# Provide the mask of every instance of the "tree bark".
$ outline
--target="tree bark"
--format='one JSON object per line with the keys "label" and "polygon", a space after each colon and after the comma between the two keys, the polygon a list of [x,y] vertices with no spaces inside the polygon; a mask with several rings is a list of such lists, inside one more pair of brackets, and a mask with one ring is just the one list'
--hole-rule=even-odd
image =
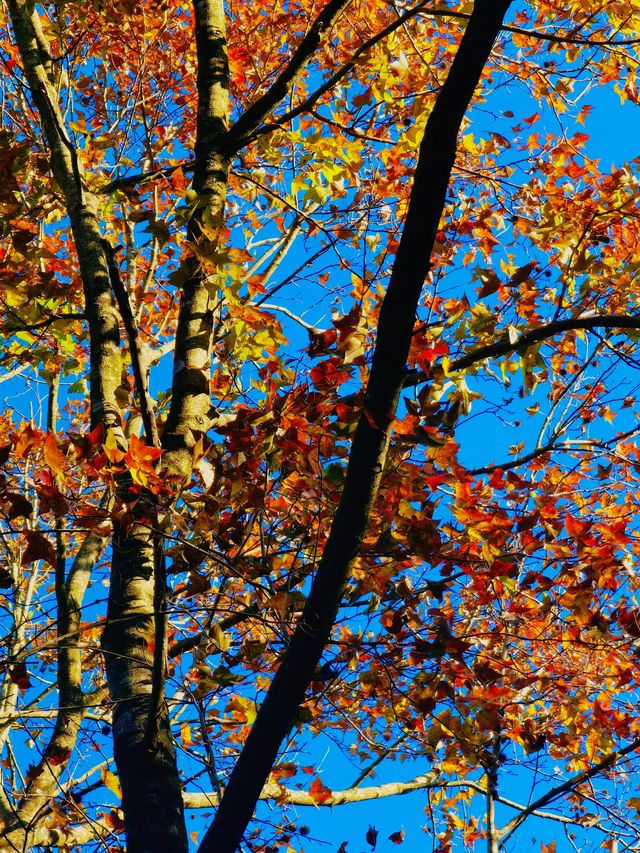
{"label": "tree bark", "polygon": [[[165,705],[159,716],[154,750],[146,748],[145,735],[152,710],[154,647],[156,636],[156,618],[164,619],[164,614],[156,614],[157,587],[154,569],[153,504],[141,499],[135,509],[136,516],[130,528],[114,521],[111,587],[103,645],[107,678],[114,707],[114,753],[121,780],[129,853],[186,853],[187,843],[180,783]],[[11,0],[10,9],[14,31],[34,103],[38,111],[50,151],[54,176],[63,192],[78,256],[90,334],[90,386],[91,426],[103,425],[105,432],[112,429],[122,447],[126,444],[115,393],[121,381],[121,351],[119,321],[94,198],[86,189],[79,159],[65,129],[54,86],[46,66],[47,51],[42,51],[42,35],[36,13],[24,0]],[[51,743],[70,754],[82,716],[81,712],[59,721]],[[37,808],[43,779],[28,790],[29,809]],[[54,772],[48,764],[45,776],[56,781],[67,761],[57,761]],[[63,600],[61,618],[78,617],[73,606],[68,611]],[[120,497],[127,501],[128,483],[122,483]],[[54,789],[42,793],[50,798]]]}
{"label": "tree bark", "polygon": [[[152,496],[146,496],[135,507],[136,520],[130,530],[114,525],[112,575],[107,621],[103,642],[111,694],[115,703],[113,724],[114,754],[122,787],[128,853],[181,853],[188,850],[181,789],[164,692],[166,649],[165,579],[162,570],[161,537],[151,531],[157,525]],[[194,0],[194,22],[198,64],[198,107],[193,188],[199,198],[187,225],[187,238],[195,253],[186,260],[187,274],[181,297],[175,348],[171,406],[162,439],[162,466],[178,483],[189,479],[193,461],[193,447],[199,435],[206,433],[210,426],[209,360],[213,322],[213,298],[208,287],[207,260],[214,254],[223,217],[229,161],[222,144],[228,125],[228,74],[223,0]]]}
{"label": "tree bark", "polygon": [[299,624],[284,655],[231,776],[217,814],[202,841],[198,853],[234,853],[238,847],[283,740],[306,691],[332,629],[344,589],[363,539],[384,466],[392,424],[403,383],[417,306],[446,198],[446,192],[456,153],[457,134],[511,0],[477,0],[446,81],[427,122],[420,149],[407,215],[385,299],[381,308],[375,353],[365,398],[365,410],[361,416],[353,440],[342,497]]}

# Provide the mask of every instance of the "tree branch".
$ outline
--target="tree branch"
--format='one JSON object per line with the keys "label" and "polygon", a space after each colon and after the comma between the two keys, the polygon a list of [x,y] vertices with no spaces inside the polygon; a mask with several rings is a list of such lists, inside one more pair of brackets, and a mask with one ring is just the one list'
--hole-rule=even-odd
{"label": "tree branch", "polygon": [[610,754],[588,769],[576,774],[563,783],[552,788],[528,806],[516,817],[500,830],[500,840],[502,845],[510,835],[512,835],[528,816],[552,802],[563,794],[574,790],[581,784],[597,775],[604,770],[615,765],[620,758],[640,749],[640,738],[637,738],[621,750]]}
{"label": "tree branch", "polygon": [[106,256],[111,284],[128,337],[131,362],[141,415],[147,441],[150,445],[156,448],[160,448],[160,442],[152,400],[149,393],[143,349],[128,293],[121,279],[119,270],[115,258],[114,250],[108,240],[102,239],[102,245]]}
{"label": "tree branch", "polygon": [[231,152],[236,152],[244,146],[253,133],[271,113],[287,96],[296,78],[309,61],[321,43],[324,36],[352,0],[330,0],[312,24],[288,62],[268,90],[251,105],[247,109],[229,130],[226,144]]}
{"label": "tree branch", "polygon": [[196,46],[198,61],[197,89],[198,101],[193,188],[200,200],[187,223],[187,240],[194,250],[194,255],[186,260],[186,279],[181,295],[175,346],[171,404],[162,440],[166,452],[163,461],[171,474],[184,480],[190,475],[193,463],[192,452],[198,435],[206,433],[211,424],[211,400],[209,386],[210,350],[214,321],[213,301],[208,286],[207,258],[212,265],[223,218],[230,161],[225,144],[229,109],[229,79],[224,8],[223,0],[194,0]]}
{"label": "tree branch", "polygon": [[457,371],[465,369],[481,361],[525,349],[563,332],[584,329],[607,328],[617,328],[640,329],[640,316],[628,314],[604,314],[569,318],[555,321],[529,329],[512,339],[506,336],[496,342],[473,349],[465,355],[455,359],[449,364],[449,371]]}
{"label": "tree branch", "polygon": [[46,68],[41,44],[43,36],[36,11],[26,0],[9,0],[9,9],[13,28],[31,95],[38,111],[51,156],[53,174],[63,193],[77,251],[85,299],[85,309],[90,331],[90,395],[92,428],[103,422],[106,429],[120,427],[120,416],[115,393],[120,381],[120,354],[119,325],[110,285],[106,261],[100,240],[100,226],[89,193],[86,192],[77,153],[67,134],[57,100],[56,90]]}

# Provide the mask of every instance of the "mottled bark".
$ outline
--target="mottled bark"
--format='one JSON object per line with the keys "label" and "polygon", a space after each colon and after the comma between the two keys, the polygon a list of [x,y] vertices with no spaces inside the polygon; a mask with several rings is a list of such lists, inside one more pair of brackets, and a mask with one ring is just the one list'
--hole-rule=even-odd
{"label": "mottled bark", "polygon": [[198,104],[193,186],[198,198],[197,206],[187,224],[187,238],[194,251],[193,256],[187,259],[187,277],[182,291],[175,345],[171,405],[163,436],[163,445],[166,450],[163,462],[171,474],[184,479],[189,477],[193,463],[192,452],[196,439],[210,428],[212,410],[209,386],[210,370],[210,350],[214,319],[213,310],[214,299],[209,282],[223,219],[230,160],[225,145],[229,108],[229,75],[226,44],[224,5],[222,0],[195,0],[194,7],[198,72],[197,76]]}
{"label": "mottled bark", "polygon": [[120,417],[115,395],[121,376],[121,362],[118,314],[113,301],[106,260],[100,240],[100,228],[94,196],[86,190],[79,160],[65,128],[59,107],[56,89],[46,67],[48,52],[43,49],[43,38],[36,12],[23,0],[8,0],[12,24],[32,99],[38,112],[50,153],[53,174],[63,193],[77,252],[85,299],[85,311],[89,326],[90,346],[90,398],[92,427],[102,423],[108,428],[119,428]]}
{"label": "mottled bark", "polygon": [[[153,652],[155,637],[155,608],[154,548],[148,522],[153,516],[145,502],[140,502],[136,522],[129,530],[116,522],[114,528],[112,577],[105,634],[103,640],[108,681],[114,706],[114,752],[122,783],[129,853],[155,853],[187,851],[180,783],[165,707],[158,723],[158,735],[154,750],[143,744],[151,707]],[[78,255],[90,335],[90,380],[91,424],[115,430],[119,441],[125,445],[115,393],[121,381],[119,322],[94,200],[85,188],[79,161],[64,127],[54,87],[43,62],[42,36],[35,13],[21,0],[12,0],[9,8],[32,97],[39,114],[51,154],[52,171],[63,192]],[[45,770],[27,790],[20,821],[31,820],[44,801],[55,793],[55,782],[67,762],[50,765],[44,757]],[[74,707],[81,707],[79,688],[79,661],[67,651],[61,654],[60,689]],[[59,716],[49,749],[70,751],[73,747],[82,715],[71,710]],[[62,590],[62,571],[59,572],[59,621],[73,623],[79,614],[79,601],[75,595],[83,581],[82,574],[74,573],[72,591]]]}
{"label": "mottled bark", "polygon": [[[164,694],[166,644],[165,583],[160,535],[151,533],[157,522],[151,495],[136,504],[134,522],[127,531],[119,524],[114,525],[112,576],[107,622],[103,640],[110,691],[115,704],[113,723],[114,752],[122,788],[128,853],[179,853],[187,849],[181,789]],[[213,297],[210,291],[208,262],[214,255],[223,218],[229,162],[221,144],[227,129],[228,103],[228,73],[223,0],[195,0],[194,13],[198,66],[198,108],[193,187],[199,199],[187,226],[187,237],[194,254],[186,260],[187,276],[182,290],[175,349],[171,407],[162,438],[164,453],[161,464],[178,480],[187,480],[191,473],[193,447],[198,437],[210,428],[209,362],[213,321]]]}
{"label": "mottled bark", "polygon": [[[113,302],[106,261],[100,241],[100,228],[93,197],[86,190],[78,157],[65,129],[57,98],[50,53],[34,7],[20,0],[9,0],[9,12],[31,97],[38,112],[50,154],[53,174],[63,193],[78,257],[90,337],[91,426],[103,425],[121,435],[119,410],[114,395],[120,381],[121,366],[118,315]],[[81,685],[82,675],[81,654],[77,644],[82,602],[91,570],[103,547],[103,538],[91,535],[85,539],[66,578],[65,541],[59,524],[56,531],[57,555],[55,577],[57,608],[59,710],[52,736],[18,806],[4,827],[2,843],[13,849],[14,838],[20,838],[19,849],[26,849],[40,834],[39,820],[49,801],[58,792],[58,780],[74,747],[85,709]],[[49,428],[54,430],[56,406],[51,404]]]}
{"label": "mottled bark", "polygon": [[329,638],[346,584],[363,538],[383,470],[393,420],[406,371],[406,363],[415,321],[415,314],[444,205],[460,127],[511,0],[477,0],[446,81],[427,122],[421,145],[407,214],[388,288],[381,309],[375,351],[362,414],[353,440],[344,489],[323,554],[302,615],[231,776],[216,816],[202,842],[198,853],[232,853],[237,849],[281,745]]}

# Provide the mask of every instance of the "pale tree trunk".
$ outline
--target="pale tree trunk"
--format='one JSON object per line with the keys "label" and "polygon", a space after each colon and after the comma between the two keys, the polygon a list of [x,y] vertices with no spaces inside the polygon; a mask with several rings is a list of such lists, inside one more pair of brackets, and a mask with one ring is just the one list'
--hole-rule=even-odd
{"label": "pale tree trunk", "polygon": [[[63,832],[46,825],[50,802],[60,790],[60,778],[68,762],[60,758],[70,756],[74,748],[85,711],[104,696],[102,690],[86,696],[82,689],[82,665],[79,641],[81,622],[81,607],[91,573],[104,548],[104,538],[95,534],[88,534],[67,573],[65,547],[61,520],[56,523],[56,551],[55,584],[58,647],[57,654],[58,710],[52,734],[40,760],[32,771],[31,778],[15,808],[8,807],[8,803],[3,803],[2,816],[4,825],[0,838],[0,853],[42,845],[50,846],[64,842]],[[47,428],[55,433],[57,420],[57,396],[59,379],[56,375],[50,387]]]}
{"label": "pale tree trunk", "polygon": [[[116,522],[114,526],[112,575],[104,647],[107,676],[114,707],[114,751],[123,787],[123,803],[130,853],[158,853],[187,850],[180,781],[164,702],[156,722],[157,734],[152,750],[143,743],[152,709],[153,651],[156,629],[154,614],[156,600],[153,537],[147,524],[134,524],[129,531]],[[120,446],[126,446],[115,393],[121,380],[119,321],[94,199],[85,188],[79,160],[64,126],[46,59],[48,54],[35,10],[21,0],[10,0],[10,14],[33,101],[38,111],[50,152],[54,176],[63,192],[78,255],[90,336],[90,383],[91,427],[102,424],[106,432],[112,429]],[[56,750],[72,750],[82,716],[78,663],[62,657],[60,707],[64,707],[62,692],[75,704],[57,722],[52,742]],[[50,766],[28,787],[20,820],[21,824],[32,822],[43,803],[55,793],[55,782],[66,766],[65,760]],[[59,585],[59,624],[79,618],[79,606],[74,605],[72,588],[67,607],[67,595]]]}
{"label": "pale tree trunk", "polygon": [[[166,643],[165,585],[161,537],[152,533],[156,515],[151,497],[136,504],[136,522],[126,531],[114,524],[112,575],[107,620],[103,643],[109,686],[114,705],[113,732],[114,754],[122,787],[128,853],[180,853],[187,850],[181,787],[164,694]],[[223,218],[229,160],[222,147],[228,116],[228,71],[223,0],[196,0],[194,6],[198,72],[198,107],[193,188],[198,196],[198,204],[186,227],[189,244],[206,253],[214,247]],[[175,348],[171,407],[162,438],[163,454],[161,465],[178,484],[190,478],[195,441],[211,427],[209,380],[210,345],[213,326],[213,299],[208,288],[206,264],[196,255],[187,259],[187,277],[182,291]]]}
{"label": "pale tree trunk", "polygon": [[[59,107],[48,47],[34,7],[23,0],[9,0],[9,13],[33,102],[38,112],[50,153],[53,174],[63,193],[77,251],[85,298],[85,310],[89,328],[91,354],[90,371],[91,384],[90,399],[92,427],[101,424],[121,435],[119,412],[114,392],[120,383],[121,364],[118,315],[112,297],[106,260],[100,242],[100,229],[94,199],[85,187],[78,157],[66,131]],[[26,849],[43,837],[37,821],[47,813],[46,805],[58,790],[58,781],[66,766],[66,760],[60,760],[73,750],[87,702],[81,691],[81,661],[77,643],[82,601],[90,573],[103,548],[103,538],[92,534],[86,539],[66,577],[64,538],[58,530],[56,575],[57,627],[60,645],[58,653],[59,711],[52,736],[19,804],[4,830],[2,844],[8,849]],[[56,426],[50,419],[49,428]]]}
{"label": "pale tree trunk", "polygon": [[361,417],[353,440],[343,493],[301,619],[289,644],[234,769],[216,815],[199,848],[199,853],[233,853],[237,850],[286,733],[306,691],[331,632],[353,562],[358,554],[381,478],[389,442],[391,426],[406,373],[406,364],[419,300],[446,197],[447,188],[455,157],[459,129],[511,0],[477,0],[446,81],[427,122],[420,149],[408,210],[385,299],[381,308],[374,357]]}

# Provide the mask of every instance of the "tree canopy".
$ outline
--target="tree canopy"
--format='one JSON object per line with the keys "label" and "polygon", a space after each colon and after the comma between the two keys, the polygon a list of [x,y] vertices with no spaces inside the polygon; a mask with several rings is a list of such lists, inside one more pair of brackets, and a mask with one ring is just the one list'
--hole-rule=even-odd
{"label": "tree canopy", "polygon": [[[423,828],[435,853],[509,850],[536,818],[540,850],[638,850],[640,588],[638,309],[640,159],[626,162],[629,114],[637,107],[640,4],[621,0],[422,2],[391,0],[300,0],[254,4],[228,0],[82,0],[74,3],[3,0],[0,15],[0,542],[0,853],[41,849],[182,853],[309,851],[315,843],[303,812],[422,791]],[[321,763],[328,744],[351,774]],[[355,843],[377,847],[374,825]],[[406,829],[398,825],[387,843],[403,845]]]}

